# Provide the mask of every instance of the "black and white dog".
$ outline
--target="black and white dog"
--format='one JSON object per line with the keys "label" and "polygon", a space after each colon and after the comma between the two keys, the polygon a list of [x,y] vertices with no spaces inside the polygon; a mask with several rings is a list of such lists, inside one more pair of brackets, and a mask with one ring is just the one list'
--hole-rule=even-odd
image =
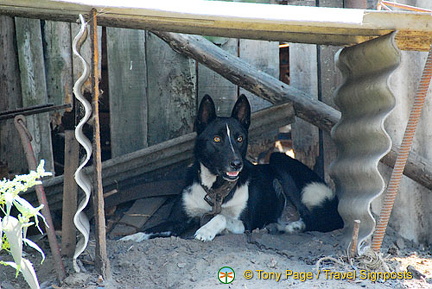
{"label": "black and white dog", "polygon": [[[143,232],[128,236],[122,239],[139,241],[160,236],[178,236],[193,228],[197,228],[194,237],[199,240],[206,241],[213,240],[215,236],[225,230],[238,234],[275,223],[278,230],[283,232],[318,231],[327,232],[343,227],[343,222],[337,210],[338,201],[331,189],[327,187],[320,177],[300,162],[282,153],[273,153],[267,165],[254,165],[245,159],[248,143],[248,129],[250,124],[251,110],[247,98],[243,95],[239,97],[232,111],[231,117],[217,117],[214,102],[208,94],[201,101],[195,125],[197,136],[195,146],[195,163],[190,169],[186,185],[174,206],[168,220]],[[287,202],[294,204],[301,218],[297,221],[287,222],[284,217]]]}

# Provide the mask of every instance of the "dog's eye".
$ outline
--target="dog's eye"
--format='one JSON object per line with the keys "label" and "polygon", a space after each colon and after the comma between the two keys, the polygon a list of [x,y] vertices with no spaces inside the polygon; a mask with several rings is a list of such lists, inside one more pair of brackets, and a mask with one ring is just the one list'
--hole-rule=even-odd
{"label": "dog's eye", "polygon": [[221,138],[218,136],[214,136],[213,141],[216,143],[220,143],[221,142]]}
{"label": "dog's eye", "polygon": [[243,136],[238,136],[237,138],[237,142],[242,143],[243,141]]}

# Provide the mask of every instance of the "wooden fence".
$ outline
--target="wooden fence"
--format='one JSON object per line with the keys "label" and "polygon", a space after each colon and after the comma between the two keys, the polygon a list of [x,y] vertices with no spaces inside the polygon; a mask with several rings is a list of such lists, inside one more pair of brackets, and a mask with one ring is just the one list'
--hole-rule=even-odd
{"label": "wooden fence", "polygon": [[[101,99],[101,133],[104,159],[120,156],[191,132],[198,102],[205,93],[213,96],[218,107],[219,114],[227,115],[238,95],[244,93],[248,95],[255,111],[268,105],[265,101],[232,84],[214,72],[190,59],[176,53],[164,42],[148,31],[100,27],[101,86],[103,93]],[[0,16],[0,113],[18,108],[50,103],[57,105],[73,102],[72,89],[73,84],[83,69],[72,54],[71,43],[78,30],[77,24]],[[64,111],[51,112],[27,116],[28,127],[33,137],[32,142],[37,158],[46,160],[46,170],[62,173],[64,145]],[[215,44],[236,55],[275,77],[279,76],[279,51],[277,42],[221,38],[212,38]],[[0,120],[0,163],[5,170],[15,173],[27,172],[27,166],[17,133],[11,120]],[[90,47],[86,41],[82,53],[90,59]]]}

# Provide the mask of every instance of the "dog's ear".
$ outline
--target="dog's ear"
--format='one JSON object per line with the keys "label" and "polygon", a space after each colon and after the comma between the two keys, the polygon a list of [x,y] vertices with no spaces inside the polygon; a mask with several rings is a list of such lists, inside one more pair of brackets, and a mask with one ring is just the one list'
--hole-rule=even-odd
{"label": "dog's ear", "polygon": [[244,94],[242,94],[238,99],[235,104],[233,109],[232,112],[231,116],[236,119],[248,130],[250,125],[251,112],[251,108],[248,100]]}
{"label": "dog's ear", "polygon": [[216,119],[216,112],[215,105],[212,99],[209,95],[206,94],[201,101],[195,123],[195,131],[199,134],[205,129],[207,125],[215,119]]}

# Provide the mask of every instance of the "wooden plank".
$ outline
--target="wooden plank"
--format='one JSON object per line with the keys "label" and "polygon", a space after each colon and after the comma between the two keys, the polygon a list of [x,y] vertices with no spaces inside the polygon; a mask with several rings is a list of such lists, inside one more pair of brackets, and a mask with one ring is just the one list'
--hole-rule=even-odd
{"label": "wooden plank", "polygon": [[[279,51],[278,42],[261,41],[245,39],[241,39],[239,47],[239,55],[240,59],[244,60],[250,64],[258,70],[262,71],[276,78],[279,78]],[[271,106],[271,103],[251,93],[243,88],[240,88],[240,94],[245,94],[248,98],[251,104],[252,110],[255,111]]]}
{"label": "wooden plank", "polygon": [[186,5],[177,1],[146,1],[118,0],[114,1],[92,0],[47,0],[43,1],[21,0],[5,0],[0,3],[0,14],[26,17],[74,22],[80,13],[87,15],[92,8],[97,8],[99,24],[105,26],[178,32],[196,34],[239,38],[333,45],[354,45],[398,30],[397,39],[398,46],[402,49],[428,51],[432,38],[430,22],[432,17],[429,13],[394,12],[354,9],[325,8],[225,2],[219,1],[194,1],[192,5]]}
{"label": "wooden plank", "polygon": [[166,200],[166,197],[156,197],[152,198],[138,199],[132,206],[125,214],[114,228],[109,234],[110,238],[115,238],[136,233],[156,211],[156,210],[160,208]]}
{"label": "wooden plank", "polygon": [[64,256],[72,257],[75,250],[76,242],[76,230],[73,219],[77,209],[78,201],[78,187],[74,178],[74,174],[79,164],[79,144],[75,138],[75,134],[74,130],[65,130],[65,145],[64,184],[62,212],[62,241],[61,243],[62,247],[61,251]]}
{"label": "wooden plank", "polygon": [[172,210],[174,203],[175,200],[169,201],[168,199],[153,215],[149,218],[143,226],[142,229],[143,230],[160,224],[167,219]]}
{"label": "wooden plank", "polygon": [[175,195],[180,193],[185,185],[185,179],[181,179],[179,180],[166,180],[148,183],[143,184],[127,189],[122,190],[112,195],[105,198],[105,204],[107,208],[111,207],[127,202],[135,200],[142,198],[147,198],[161,196],[170,196]]}
{"label": "wooden plank", "polygon": [[110,116],[111,140],[111,153],[113,158],[128,153],[147,147],[147,96],[146,92],[147,82],[147,73],[145,49],[145,32],[141,30],[135,30],[116,28],[107,28],[107,45],[108,61]]}
{"label": "wooden plank", "polygon": [[[4,111],[16,109],[22,107],[21,88],[18,60],[17,52],[15,46],[16,41],[15,36],[15,27],[13,18],[6,16],[0,16],[0,77],[1,81],[0,90],[0,111]],[[4,164],[11,172],[20,174],[28,171],[28,167],[22,145],[18,133],[15,128],[13,119],[0,121],[0,162]]]}
{"label": "wooden plank", "polygon": [[152,71],[148,76],[148,101],[149,105],[148,116],[148,144],[152,145],[183,135],[192,131],[196,112],[196,62],[175,52],[165,43],[153,34],[148,32],[146,50],[148,71]]}
{"label": "wooden plank", "polygon": [[[303,44],[291,43],[289,48],[290,50],[289,60],[290,64],[290,85],[298,89],[307,93],[309,97],[318,100],[318,86],[320,81],[318,77],[318,63],[319,57],[317,51],[317,45],[311,44]],[[293,148],[295,153],[295,157],[314,171],[317,159],[320,154],[320,144],[319,129],[313,125],[299,118],[298,117],[292,127],[292,132]],[[315,3],[310,3],[307,5],[315,6]]]}
{"label": "wooden plank", "polygon": [[[273,41],[274,42],[245,39],[239,39],[239,52],[238,56],[256,68],[276,78],[279,78],[280,69],[279,62],[279,42]],[[239,94],[246,94],[251,105],[252,111],[257,111],[267,107],[271,106],[271,103],[259,97],[240,87],[239,90]],[[271,0],[241,0],[235,2],[258,3],[266,3],[264,4],[276,3]]]}
{"label": "wooden plank", "polygon": [[42,24],[44,39],[43,43],[44,47],[44,60],[46,69],[47,91],[48,101],[56,105],[60,105],[66,103],[73,104],[72,88],[73,84],[72,75],[72,52],[70,35],[71,31],[71,23],[61,22],[46,21]]}
{"label": "wooden plank", "polygon": [[[228,116],[231,114],[232,108],[238,96],[238,87],[234,84],[212,70],[201,64],[197,64],[197,78],[198,82],[197,87],[198,103],[202,98],[205,94],[211,95],[216,105],[218,116]],[[224,50],[237,57],[238,53],[239,40],[234,38],[210,38],[210,40]]]}
{"label": "wooden plank", "polygon": [[[48,98],[47,94],[45,68],[42,43],[41,25],[39,20],[20,18],[15,19],[17,39],[17,45],[19,60],[22,94],[24,107],[48,103]],[[44,158],[45,161],[45,170],[54,173],[54,168],[51,137],[50,121],[48,112],[36,115],[27,116],[27,126],[33,138],[32,143],[37,162]]]}
{"label": "wooden plank", "polygon": [[[310,44],[290,44],[290,85],[308,94],[308,96],[318,101],[318,84],[317,49],[316,45]],[[292,132],[293,146],[296,158],[306,164],[309,168],[314,169],[317,158],[319,154],[319,132],[318,128],[304,120],[297,118],[296,122],[292,126]]]}

